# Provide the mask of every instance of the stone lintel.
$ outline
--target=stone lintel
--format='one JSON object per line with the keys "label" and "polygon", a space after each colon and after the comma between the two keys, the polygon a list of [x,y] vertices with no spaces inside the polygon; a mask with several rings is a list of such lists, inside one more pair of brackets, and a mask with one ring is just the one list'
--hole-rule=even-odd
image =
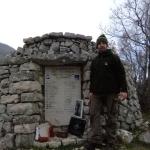
{"label": "stone lintel", "polygon": [[40,65],[43,65],[48,66],[46,65],[51,66],[82,66],[87,62],[80,60],[81,61],[70,60],[66,60],[66,61],[62,59],[51,60],[47,59],[46,61],[46,59],[34,58],[33,57],[32,61]]}

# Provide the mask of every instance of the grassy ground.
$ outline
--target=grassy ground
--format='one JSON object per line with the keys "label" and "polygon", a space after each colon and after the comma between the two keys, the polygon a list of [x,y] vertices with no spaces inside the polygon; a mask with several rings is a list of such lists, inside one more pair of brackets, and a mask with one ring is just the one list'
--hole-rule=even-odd
{"label": "grassy ground", "polygon": [[136,143],[133,143],[127,146],[126,149],[127,150],[150,150],[150,145],[146,145],[141,143],[134,142]]}

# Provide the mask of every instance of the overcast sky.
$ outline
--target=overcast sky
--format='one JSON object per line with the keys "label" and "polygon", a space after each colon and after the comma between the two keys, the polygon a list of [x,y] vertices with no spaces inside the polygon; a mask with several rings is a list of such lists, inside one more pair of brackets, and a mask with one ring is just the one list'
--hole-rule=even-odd
{"label": "overcast sky", "polygon": [[19,46],[23,47],[23,38],[33,37],[37,36],[41,36],[44,34],[52,32],[69,32],[93,37],[93,41],[95,41],[97,37],[102,33],[99,28],[100,24],[104,26],[109,24],[110,20],[109,17],[111,14],[110,8],[114,7],[114,3],[118,4],[119,0],[0,0],[0,42],[7,44],[11,46],[16,49]]}

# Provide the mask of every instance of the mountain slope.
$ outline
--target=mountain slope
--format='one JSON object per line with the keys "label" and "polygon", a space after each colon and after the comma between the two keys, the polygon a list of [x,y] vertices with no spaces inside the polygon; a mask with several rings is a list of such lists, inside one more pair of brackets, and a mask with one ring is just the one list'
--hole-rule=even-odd
{"label": "mountain slope", "polygon": [[16,50],[15,49],[8,45],[3,43],[0,43],[0,57],[3,57],[12,52]]}

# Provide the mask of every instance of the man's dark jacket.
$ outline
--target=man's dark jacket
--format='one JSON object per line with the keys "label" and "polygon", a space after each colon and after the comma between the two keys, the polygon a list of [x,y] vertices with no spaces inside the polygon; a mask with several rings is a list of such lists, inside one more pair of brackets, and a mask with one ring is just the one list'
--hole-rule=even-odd
{"label": "man's dark jacket", "polygon": [[122,92],[127,92],[127,85],[125,75],[125,71],[120,59],[117,55],[113,54],[111,50],[109,49],[105,50],[107,51],[98,54],[93,60],[91,64],[90,85],[90,92],[97,95],[102,94],[110,94]]}

